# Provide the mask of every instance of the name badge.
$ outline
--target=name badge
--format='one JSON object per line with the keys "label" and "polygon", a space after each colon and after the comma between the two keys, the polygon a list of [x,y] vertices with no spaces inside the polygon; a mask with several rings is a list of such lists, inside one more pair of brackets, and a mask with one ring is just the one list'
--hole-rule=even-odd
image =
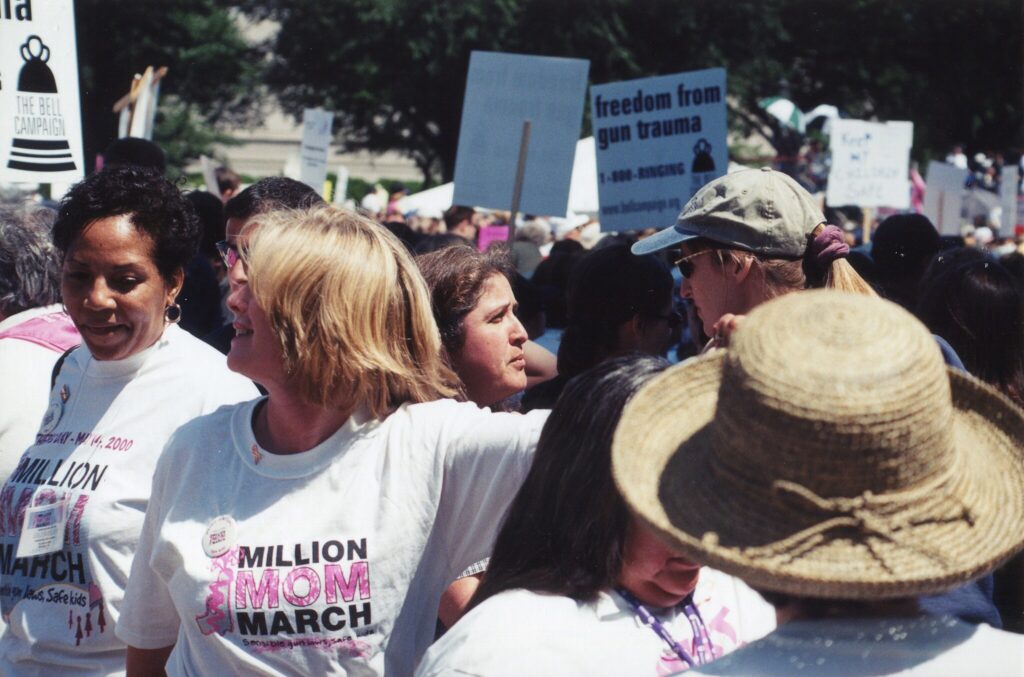
{"label": "name badge", "polygon": [[26,508],[21,532],[15,557],[22,558],[52,553],[60,549],[63,544],[66,525],[70,515],[70,493],[64,499],[50,504],[34,506]]}

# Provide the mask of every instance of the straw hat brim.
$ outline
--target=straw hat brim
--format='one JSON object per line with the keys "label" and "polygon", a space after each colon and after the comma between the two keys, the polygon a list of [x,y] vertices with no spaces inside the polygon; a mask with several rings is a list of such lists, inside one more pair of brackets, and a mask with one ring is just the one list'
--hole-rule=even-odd
{"label": "straw hat brim", "polygon": [[952,501],[960,501],[972,519],[941,520],[902,527],[896,539],[841,529],[829,530],[809,540],[801,548],[775,552],[772,546],[825,520],[821,515],[804,512],[766,491],[736,491],[724,486],[713,467],[710,428],[716,409],[725,350],[669,369],[644,386],[627,404],[615,434],[613,445],[613,471],[617,486],[633,512],[671,547],[689,558],[740,578],[755,588],[806,597],[838,599],[887,599],[938,593],[979,577],[1012,556],[1023,545],[1024,508],[1024,413],[998,392],[974,378],[947,368],[953,396],[955,443],[955,472],[946,486]]}

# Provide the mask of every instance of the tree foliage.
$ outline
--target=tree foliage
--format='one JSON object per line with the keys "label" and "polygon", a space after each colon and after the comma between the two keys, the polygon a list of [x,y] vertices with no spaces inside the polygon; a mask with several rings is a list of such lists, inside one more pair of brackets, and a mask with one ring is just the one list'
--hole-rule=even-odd
{"label": "tree foliage", "polygon": [[170,167],[180,167],[186,160],[208,151],[213,141],[224,138],[218,131],[258,118],[263,63],[261,53],[243,41],[235,17],[213,0],[136,0],[130,3],[113,0],[76,0],[75,8],[86,157],[91,158],[117,137],[117,117],[112,111],[113,104],[128,92],[134,74],[143,72],[147,66],[168,66],[169,72],[161,84],[161,97],[154,138],[167,151]]}
{"label": "tree foliage", "polygon": [[334,4],[310,0],[251,0],[244,8],[254,17],[278,20],[281,30],[268,47],[271,59],[267,82],[289,112],[299,117],[303,108],[321,105],[336,112],[335,132],[346,149],[399,150],[411,156],[426,175],[452,177],[463,95],[470,51],[485,50],[586,58],[591,61],[590,81],[598,83],[719,66],[727,68],[732,125],[762,132],[782,154],[794,140],[756,105],[759,99],[784,93],[806,110],[820,103],[833,103],[851,117],[912,120],[915,124],[915,153],[939,153],[956,140],[981,149],[1022,144],[1022,14],[1019,0],[760,0],[753,2],[654,0],[348,0]]}

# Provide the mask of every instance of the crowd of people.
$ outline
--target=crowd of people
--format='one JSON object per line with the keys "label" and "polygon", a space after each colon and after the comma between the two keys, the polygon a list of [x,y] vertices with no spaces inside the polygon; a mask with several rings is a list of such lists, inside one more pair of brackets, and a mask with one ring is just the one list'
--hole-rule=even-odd
{"label": "crowd of people", "polygon": [[1024,668],[1024,398],[1024,258],[942,238],[920,214],[893,214],[879,225],[872,244],[857,247],[799,182],[771,168],[739,170],[707,183],[686,203],[674,225],[656,232],[604,235],[586,218],[530,219],[515,242],[478,247],[479,232],[502,218],[455,205],[431,228],[398,220],[396,191],[371,214],[327,204],[311,187],[275,176],[242,188],[236,174],[219,171],[220,195],[182,191],[133,148],[113,147],[104,168],[75,185],[53,210],[23,209],[0,212],[0,675],[558,675],[1021,674]]}

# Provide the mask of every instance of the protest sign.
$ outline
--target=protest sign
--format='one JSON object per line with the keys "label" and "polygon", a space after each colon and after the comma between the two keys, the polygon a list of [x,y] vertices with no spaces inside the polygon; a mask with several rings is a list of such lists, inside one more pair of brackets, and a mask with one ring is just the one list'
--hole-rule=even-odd
{"label": "protest sign", "polygon": [[909,159],[913,136],[913,122],[869,122],[857,120],[837,119],[832,121],[830,140],[831,164],[825,201],[831,206],[889,207],[899,209],[910,208]]}
{"label": "protest sign", "polygon": [[303,119],[303,134],[300,152],[299,180],[312,188],[322,195],[327,174],[327,160],[329,147],[332,137],[332,131],[333,113],[325,111],[319,108],[304,110]]}
{"label": "protest sign", "polygon": [[200,163],[205,185],[207,191],[215,196],[220,200],[222,197],[216,177],[216,170],[217,166],[214,160],[205,155],[200,155]]}
{"label": "protest sign", "polygon": [[0,11],[0,27],[3,37],[0,41],[0,181],[33,183],[57,181],[63,182],[80,180],[84,175],[84,165],[74,18],[72,0],[52,0],[48,2],[3,2]]}
{"label": "protest sign", "polygon": [[960,235],[961,213],[963,207],[964,185],[969,174],[968,170],[959,168],[951,164],[941,162],[931,161],[928,168],[924,204],[924,211],[941,235]]}
{"label": "protest sign", "polygon": [[480,251],[484,251],[494,242],[505,242],[508,238],[509,226],[505,225],[492,225],[481,227],[479,231],[477,247]]}
{"label": "protest sign", "polygon": [[674,223],[682,205],[705,183],[726,173],[728,164],[726,108],[726,70],[716,68],[593,86],[591,90],[592,121],[596,143],[600,221],[603,230],[624,230],[666,226]]}
{"label": "protest sign", "polygon": [[1000,180],[1001,224],[1001,234],[1009,235],[1013,233],[1018,221],[1018,191],[1019,175],[1017,167],[1004,166],[1001,173]]}
{"label": "protest sign", "polygon": [[332,201],[337,204],[342,204],[346,200],[349,180],[349,169],[343,165],[338,167],[337,172],[337,178]]}
{"label": "protest sign", "polygon": [[500,209],[511,209],[525,122],[529,122],[529,140],[526,148],[519,208],[528,214],[565,215],[567,208],[574,153],[580,130],[589,62],[585,60],[495,53],[474,51],[471,56],[456,159],[454,203]]}

